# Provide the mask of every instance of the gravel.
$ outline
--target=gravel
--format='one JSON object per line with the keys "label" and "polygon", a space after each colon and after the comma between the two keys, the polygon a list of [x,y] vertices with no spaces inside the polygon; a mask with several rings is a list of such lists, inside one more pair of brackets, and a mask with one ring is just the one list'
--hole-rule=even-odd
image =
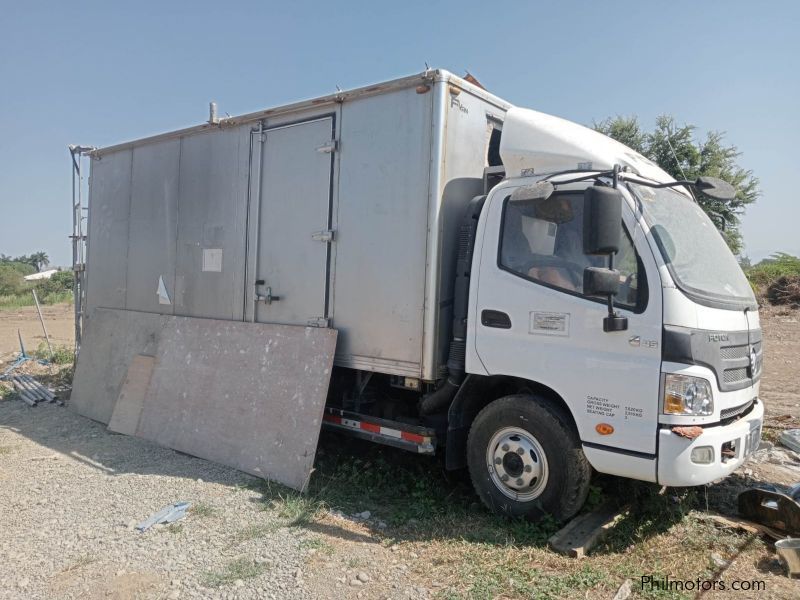
{"label": "gravel", "polygon": [[[266,509],[259,492],[248,487],[257,480],[238,471],[155,446],[143,440],[109,433],[103,425],[83,418],[65,408],[47,404],[32,408],[11,398],[0,404],[0,599],[140,597],[169,598],[303,598],[315,596],[304,586],[303,567],[307,553],[302,544],[306,532],[283,526],[275,511]],[[163,507],[176,501],[190,501],[193,505],[185,518],[169,526],[158,525],[141,534],[133,527]],[[254,525],[261,527],[252,535]]]}

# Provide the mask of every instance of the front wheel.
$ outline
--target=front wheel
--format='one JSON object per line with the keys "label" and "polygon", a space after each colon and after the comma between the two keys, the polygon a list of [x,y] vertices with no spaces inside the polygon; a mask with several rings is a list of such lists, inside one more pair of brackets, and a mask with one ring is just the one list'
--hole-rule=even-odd
{"label": "front wheel", "polygon": [[467,451],[469,469],[474,488],[486,506],[497,513],[534,520],[545,514],[550,514],[559,521],[569,519],[579,511],[587,496],[591,475],[591,468],[582,451],[579,439],[565,416],[543,398],[529,395],[513,395],[501,398],[489,404],[476,417],[470,429]]}

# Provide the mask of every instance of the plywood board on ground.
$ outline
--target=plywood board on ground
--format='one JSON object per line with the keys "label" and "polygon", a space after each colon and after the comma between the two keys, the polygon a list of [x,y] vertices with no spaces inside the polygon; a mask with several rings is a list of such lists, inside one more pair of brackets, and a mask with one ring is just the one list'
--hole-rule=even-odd
{"label": "plywood board on ground", "polygon": [[126,375],[134,356],[141,354],[154,356],[167,318],[165,315],[113,309],[95,309],[87,316],[81,348],[77,363],[69,406],[81,415],[106,424],[110,421]]}
{"label": "plywood board on ground", "polygon": [[114,411],[113,403],[120,395],[125,403],[129,397],[120,392],[137,354],[154,355],[152,374],[141,406],[136,435],[170,448],[227,465],[302,490],[307,486],[315,454],[336,344],[336,331],[331,329],[180,317],[109,309],[95,309],[92,321],[91,337],[87,335],[81,352],[72,403],[81,414],[108,421]]}
{"label": "plywood board on ground", "polygon": [[135,355],[132,360],[115,405],[113,413],[108,425],[109,430],[127,435],[135,435],[137,430],[145,396],[147,392],[152,374],[155,357],[144,355]]}

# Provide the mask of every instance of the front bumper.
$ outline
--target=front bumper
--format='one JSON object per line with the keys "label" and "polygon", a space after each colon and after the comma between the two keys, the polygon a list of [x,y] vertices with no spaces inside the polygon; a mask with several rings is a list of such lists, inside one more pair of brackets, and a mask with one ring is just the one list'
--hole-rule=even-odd
{"label": "front bumper", "polygon": [[[658,457],[657,478],[660,485],[679,487],[702,485],[727,476],[742,465],[759,444],[764,412],[763,402],[757,399],[750,412],[733,423],[703,428],[703,433],[695,439],[691,440],[671,432],[672,425],[660,425],[658,437]],[[714,452],[714,460],[709,464],[697,464],[691,460],[692,449],[710,445]],[[734,456],[722,456],[723,447]]]}

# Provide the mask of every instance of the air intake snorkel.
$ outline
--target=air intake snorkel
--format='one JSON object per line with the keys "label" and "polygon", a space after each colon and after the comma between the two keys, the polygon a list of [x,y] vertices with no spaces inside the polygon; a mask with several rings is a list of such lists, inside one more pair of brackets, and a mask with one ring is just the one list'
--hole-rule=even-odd
{"label": "air intake snorkel", "polygon": [[454,295],[452,333],[447,364],[447,376],[435,391],[424,397],[420,403],[419,410],[421,415],[430,415],[446,410],[460,388],[465,378],[465,368],[468,302],[473,253],[478,221],[486,196],[482,195],[472,199],[467,208],[459,232]]}

